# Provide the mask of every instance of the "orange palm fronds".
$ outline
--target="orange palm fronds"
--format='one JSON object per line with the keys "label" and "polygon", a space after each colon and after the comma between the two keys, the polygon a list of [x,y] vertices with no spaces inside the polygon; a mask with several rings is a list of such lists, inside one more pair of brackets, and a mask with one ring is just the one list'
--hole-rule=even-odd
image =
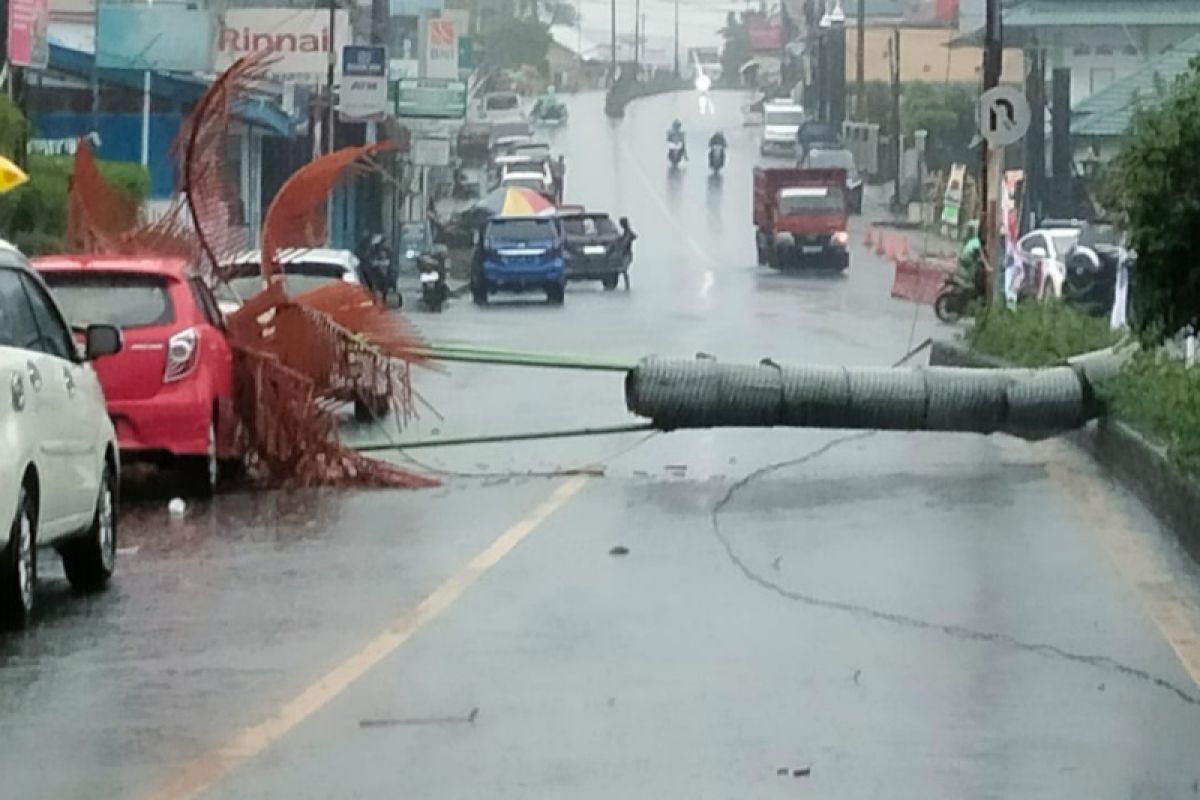
{"label": "orange palm fronds", "polygon": [[326,236],[326,204],[332,190],[345,173],[367,156],[391,148],[390,142],[343,148],[318,158],[296,171],[282,186],[268,209],[263,223],[262,240],[262,275],[268,280],[277,273],[278,266],[276,260],[279,250],[290,247],[314,247],[322,243]]}
{"label": "orange palm fronds", "polygon": [[82,138],[78,140],[68,191],[66,238],[70,248],[83,251],[106,251],[128,233],[137,222],[137,203],[110,186],[100,173],[87,140]]}
{"label": "orange palm fronds", "polygon": [[172,146],[172,151],[180,164],[180,191],[193,233],[201,251],[200,266],[212,282],[219,282],[228,279],[224,266],[234,254],[248,247],[245,235],[233,212],[238,202],[238,196],[227,174],[225,165],[227,132],[233,117],[235,103],[244,96],[252,84],[263,79],[272,60],[270,53],[256,53],[238,59],[210,85],[185,120]]}

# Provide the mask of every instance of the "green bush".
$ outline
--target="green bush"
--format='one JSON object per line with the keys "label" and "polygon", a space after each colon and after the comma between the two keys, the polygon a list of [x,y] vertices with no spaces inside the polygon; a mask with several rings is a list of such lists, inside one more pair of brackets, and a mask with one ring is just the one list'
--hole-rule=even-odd
{"label": "green bush", "polygon": [[20,157],[30,130],[30,125],[17,106],[6,95],[0,94],[0,155],[20,163]]}
{"label": "green bush", "polygon": [[1200,477],[1200,368],[1188,368],[1181,360],[1143,351],[1135,356],[1118,377],[1105,383],[1099,391],[1109,404],[1110,413],[1128,423],[1167,449],[1168,457],[1183,471],[1195,477]]}
{"label": "green bush", "polygon": [[[74,157],[68,156],[29,155],[27,167],[30,181],[0,198],[0,234],[17,242],[24,241],[41,249],[61,241],[65,233],[67,190]],[[140,205],[149,188],[149,174],[141,165],[121,162],[98,162],[99,171],[112,186]]]}
{"label": "green bush", "polygon": [[999,308],[981,314],[964,336],[972,349],[1023,366],[1045,366],[1061,363],[1071,356],[1111,346],[1121,339],[1120,334],[1110,330],[1107,319],[1090,316],[1061,302],[1021,303],[1013,310]]}
{"label": "green bush", "polygon": [[1159,334],[1171,334],[1188,324],[1200,323],[1200,199],[1195,190],[1200,181],[1200,159],[1195,158],[1200,146],[1200,59],[1193,59],[1190,70],[1165,86],[1136,113],[1129,136],[1114,164],[1107,199],[1115,205],[1114,210],[1125,218],[1132,247],[1137,253],[1137,267],[1130,291],[1131,319],[1141,332],[1151,338]]}

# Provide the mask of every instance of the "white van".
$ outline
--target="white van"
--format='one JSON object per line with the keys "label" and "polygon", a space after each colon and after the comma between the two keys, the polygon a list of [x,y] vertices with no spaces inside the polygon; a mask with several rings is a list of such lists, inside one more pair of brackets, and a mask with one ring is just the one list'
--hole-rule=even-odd
{"label": "white van", "polygon": [[804,107],[789,100],[771,100],[764,105],[763,118],[763,132],[760,151],[763,156],[777,155],[788,157],[794,156],[798,129],[805,119]]}

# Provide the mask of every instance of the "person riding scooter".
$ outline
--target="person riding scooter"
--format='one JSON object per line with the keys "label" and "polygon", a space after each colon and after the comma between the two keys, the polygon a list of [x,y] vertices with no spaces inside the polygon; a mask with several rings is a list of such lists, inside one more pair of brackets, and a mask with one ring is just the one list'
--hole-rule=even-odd
{"label": "person riding scooter", "polygon": [[668,143],[673,145],[677,143],[680,147],[680,156],[681,160],[688,160],[686,141],[686,137],[681,120],[674,120],[666,138]]}
{"label": "person riding scooter", "polygon": [[710,168],[715,172],[723,168],[725,164],[726,156],[727,143],[726,139],[721,131],[717,131],[710,138],[708,142],[708,158]]}

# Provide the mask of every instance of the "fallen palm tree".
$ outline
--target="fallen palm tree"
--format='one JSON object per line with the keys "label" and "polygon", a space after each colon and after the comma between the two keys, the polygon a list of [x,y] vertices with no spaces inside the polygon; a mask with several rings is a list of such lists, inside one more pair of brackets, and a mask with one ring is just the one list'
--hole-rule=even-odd
{"label": "fallen palm tree", "polygon": [[[361,287],[338,282],[296,297],[288,297],[276,259],[282,249],[320,246],[326,240],[325,206],[338,181],[352,176],[381,145],[346,148],[316,159],[293,174],[273,199],[265,219],[261,244],[264,290],[251,297],[228,319],[228,338],[234,353],[234,403],[242,426],[248,466],[256,477],[273,484],[420,487],[437,484],[432,479],[365,456],[341,444],[335,412],[340,404],[363,396],[390,406],[404,419],[413,413],[411,367],[429,364],[426,345],[415,329],[396,313],[381,306]],[[257,55],[239,59],[211,85],[187,118],[173,147],[181,166],[181,188],[167,212],[155,221],[138,223],[135,207],[102,180],[85,141],[78,148],[68,205],[70,241],[74,248],[91,253],[184,256],[211,287],[230,280],[233,257],[249,248],[242,229],[231,222],[236,194],[223,175],[222,146],[236,104],[264,73],[268,60]]]}

